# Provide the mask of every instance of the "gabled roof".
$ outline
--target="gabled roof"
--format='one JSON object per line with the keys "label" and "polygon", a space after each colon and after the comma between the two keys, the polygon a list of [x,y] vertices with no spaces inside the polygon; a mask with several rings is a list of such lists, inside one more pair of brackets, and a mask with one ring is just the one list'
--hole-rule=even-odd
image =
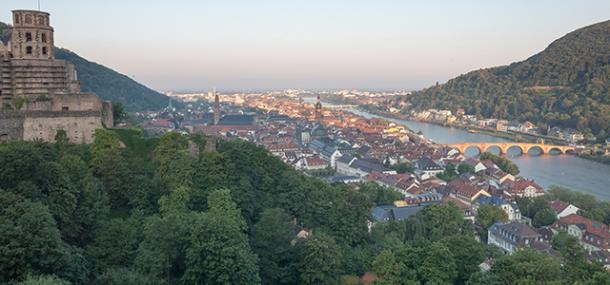
{"label": "gabled roof", "polygon": [[224,115],[220,120],[218,124],[221,125],[254,125],[255,121],[255,116],[253,115]]}
{"label": "gabled roof", "polygon": [[421,170],[442,170],[443,168],[428,157],[423,157],[416,162],[417,167]]}
{"label": "gabled roof", "polygon": [[349,165],[355,157],[349,154],[344,154],[336,160],[339,162]]}
{"label": "gabled roof", "polygon": [[549,205],[553,211],[557,214],[559,214],[564,211],[564,210],[570,206],[570,204],[566,202],[559,200],[554,200],[549,202]]}
{"label": "gabled roof", "polygon": [[508,223],[497,223],[492,226],[496,228],[502,230],[515,236],[519,239],[524,238],[539,238],[540,234],[531,227],[525,224],[520,223],[515,221]]}
{"label": "gabled roof", "polygon": [[374,171],[381,172],[387,171],[385,170],[387,169],[380,164],[376,162],[368,160],[369,159],[356,159],[351,163],[350,167],[361,170],[365,172],[370,173]]}

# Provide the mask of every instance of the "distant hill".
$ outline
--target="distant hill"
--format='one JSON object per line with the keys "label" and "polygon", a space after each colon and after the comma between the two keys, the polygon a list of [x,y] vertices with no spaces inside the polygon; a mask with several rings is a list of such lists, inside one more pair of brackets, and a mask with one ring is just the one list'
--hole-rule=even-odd
{"label": "distant hill", "polygon": [[454,110],[459,107],[465,108],[468,113],[489,117],[535,122],[554,126],[569,127],[597,135],[601,138],[609,137],[610,133],[610,21],[605,21],[572,32],[550,44],[545,50],[523,61],[506,66],[477,70],[455,78],[444,84],[431,87],[415,93],[407,99],[416,109],[441,108]]}
{"label": "distant hill", "polygon": [[[104,100],[122,103],[127,111],[156,110],[168,105],[168,97],[141,84],[124,75],[102,65],[91,62],[66,49],[56,48],[56,58],[66,60],[74,64],[78,72],[78,77],[83,91],[89,92],[94,92]],[[9,39],[10,26],[4,23],[0,22],[0,40],[6,43]]]}

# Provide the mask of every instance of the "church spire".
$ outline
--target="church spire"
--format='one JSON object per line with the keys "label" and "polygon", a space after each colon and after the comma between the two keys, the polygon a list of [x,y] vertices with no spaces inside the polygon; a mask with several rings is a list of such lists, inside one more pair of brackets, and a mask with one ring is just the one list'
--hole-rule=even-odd
{"label": "church spire", "polygon": [[318,123],[319,122],[322,120],[322,108],[321,99],[319,95],[317,97],[317,102],[315,106],[315,119]]}
{"label": "church spire", "polygon": [[215,87],[213,93],[214,95],[214,125],[218,125],[218,124],[220,120],[220,106],[219,97],[217,93]]}

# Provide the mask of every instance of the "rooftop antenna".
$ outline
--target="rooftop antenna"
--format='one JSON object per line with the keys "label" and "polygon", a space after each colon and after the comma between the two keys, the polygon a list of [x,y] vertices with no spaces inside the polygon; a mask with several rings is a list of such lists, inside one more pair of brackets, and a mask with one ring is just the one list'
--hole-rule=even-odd
{"label": "rooftop antenna", "polygon": [[36,1],[38,2],[38,11],[40,11],[41,10],[40,5],[40,0]]}

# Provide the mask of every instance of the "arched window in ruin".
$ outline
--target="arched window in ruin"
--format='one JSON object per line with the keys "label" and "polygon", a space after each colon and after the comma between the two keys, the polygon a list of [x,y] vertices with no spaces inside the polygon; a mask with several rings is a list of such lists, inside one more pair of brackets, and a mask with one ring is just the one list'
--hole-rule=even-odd
{"label": "arched window in ruin", "polygon": [[32,33],[30,32],[26,32],[26,42],[31,42],[32,40]]}
{"label": "arched window in ruin", "polygon": [[37,20],[38,25],[44,25],[44,18],[43,16],[39,16],[38,15]]}
{"label": "arched window in ruin", "polygon": [[31,55],[33,52],[33,48],[31,46],[27,46],[26,49],[26,54]]}
{"label": "arched window in ruin", "polygon": [[16,15],[15,18],[15,22],[16,24],[20,24],[20,15]]}
{"label": "arched window in ruin", "polygon": [[32,15],[28,14],[26,14],[25,17],[25,24],[32,24],[33,18],[32,20]]}

